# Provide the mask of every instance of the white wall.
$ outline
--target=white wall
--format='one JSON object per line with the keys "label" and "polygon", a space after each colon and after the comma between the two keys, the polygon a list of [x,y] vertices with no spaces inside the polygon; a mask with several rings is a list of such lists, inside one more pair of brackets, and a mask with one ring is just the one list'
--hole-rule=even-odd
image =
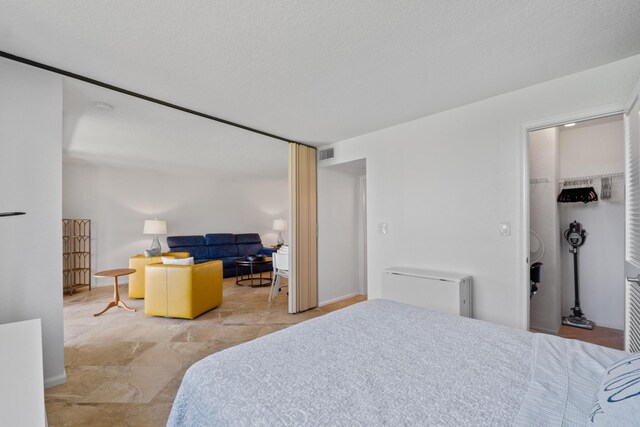
{"label": "white wall", "polygon": [[319,167],[318,172],[317,190],[318,204],[318,225],[319,229],[318,246],[318,296],[319,306],[361,293],[359,287],[359,259],[358,236],[359,223],[358,196],[359,176],[327,168]]}
{"label": "white wall", "polygon": [[[580,305],[587,317],[598,325],[620,329],[624,329],[625,280],[624,275],[624,239],[625,221],[624,198],[624,177],[614,178],[611,199],[603,200],[601,196],[600,180],[592,182],[600,197],[599,201],[587,204],[578,203],[568,204],[560,204],[560,226],[562,232],[568,228],[569,223],[575,220],[581,223],[589,233],[584,245],[579,249]],[[608,121],[587,126],[561,129],[559,133],[561,176],[563,178],[620,172],[624,171],[624,128],[622,118],[618,116],[618,120]],[[570,308],[574,306],[573,256],[569,251],[569,245],[562,239],[561,259],[562,263],[562,310],[565,315],[570,314]]]}
{"label": "white wall", "polygon": [[[368,285],[370,298],[380,297],[380,271],[392,265],[422,266],[471,274],[474,279],[474,317],[525,329],[528,318],[527,299],[523,298],[529,286],[522,280],[528,269],[525,263],[525,228],[523,165],[525,143],[523,128],[525,124],[605,106],[621,109],[640,76],[640,55],[587,71],[537,85],[334,144],[335,158],[327,163],[338,163],[365,158],[367,163],[368,233]],[[499,235],[500,221],[510,221],[513,235],[504,238]],[[380,222],[389,223],[389,234],[378,234],[377,227]]]}
{"label": "white wall", "polygon": [[530,184],[530,224],[531,230],[537,233],[543,242],[544,252],[542,259],[542,277],[538,293],[530,299],[530,327],[537,330],[550,333],[556,333],[561,323],[561,314],[562,290],[560,256],[560,234],[557,202],[559,157],[558,128],[549,128],[529,133],[529,155],[530,175],[532,179],[545,178],[549,181]]}
{"label": "white wall", "polygon": [[567,178],[601,174],[624,172],[624,128],[622,116],[618,115],[611,117],[586,122],[573,127],[559,127],[560,149],[560,178]]}
{"label": "white wall", "polygon": [[[128,266],[128,257],[141,253],[151,245],[152,236],[142,234],[143,220],[156,218],[167,220],[168,235],[203,235],[207,233],[237,233],[256,232],[260,234],[265,246],[274,245],[277,239],[277,233],[271,229],[273,220],[279,218],[288,219],[288,180],[258,180],[254,182],[223,182],[210,177],[145,170],[136,170],[106,166],[65,162],[63,173],[63,214],[65,218],[88,218],[92,220],[92,264],[95,271]],[[167,250],[166,236],[159,236],[163,250]],[[109,285],[112,283],[99,278],[98,285]]]}
{"label": "white wall", "polygon": [[64,381],[62,298],[62,238],[61,234],[62,204],[62,84],[58,76],[8,61],[0,60],[0,142],[2,150],[0,157],[0,211],[27,211],[25,216],[0,218],[0,324],[37,318],[42,320],[43,366],[45,385],[50,386]]}

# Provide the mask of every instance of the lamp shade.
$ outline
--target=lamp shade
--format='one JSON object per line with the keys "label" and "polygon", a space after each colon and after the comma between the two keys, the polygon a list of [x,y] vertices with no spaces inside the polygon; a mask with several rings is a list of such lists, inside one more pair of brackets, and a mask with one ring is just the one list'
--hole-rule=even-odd
{"label": "lamp shade", "polygon": [[273,221],[273,230],[280,231],[287,230],[287,221],[282,219],[278,219]]}
{"label": "lamp shade", "polygon": [[167,230],[166,221],[164,220],[152,219],[154,220],[145,220],[144,224],[143,233],[146,234],[167,234]]}

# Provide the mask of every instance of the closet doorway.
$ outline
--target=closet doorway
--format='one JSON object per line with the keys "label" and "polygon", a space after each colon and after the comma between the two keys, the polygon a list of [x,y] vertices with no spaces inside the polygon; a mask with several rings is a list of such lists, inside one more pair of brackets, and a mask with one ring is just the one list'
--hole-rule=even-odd
{"label": "closet doorway", "polygon": [[[528,132],[530,231],[530,259],[532,286],[530,302],[530,326],[532,330],[574,338],[622,349],[624,344],[625,300],[625,143],[623,114],[618,114]],[[541,274],[537,277],[537,268]]]}

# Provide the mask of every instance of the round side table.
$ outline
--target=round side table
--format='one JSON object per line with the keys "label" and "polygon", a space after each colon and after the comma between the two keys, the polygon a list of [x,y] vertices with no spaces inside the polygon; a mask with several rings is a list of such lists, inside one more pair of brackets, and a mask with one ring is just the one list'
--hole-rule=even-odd
{"label": "round side table", "polygon": [[[261,287],[266,286],[270,286],[272,281],[272,270],[269,270],[269,277],[263,277],[262,274],[263,266],[271,265],[272,261],[272,257],[263,257],[253,260],[249,260],[245,258],[235,259],[236,269],[236,284],[242,286]],[[254,266],[259,266],[259,277],[254,277]],[[246,278],[241,269],[242,267],[249,268],[249,273]]]}
{"label": "round side table", "polygon": [[120,300],[119,296],[118,283],[118,277],[125,276],[135,273],[137,271],[134,269],[112,269],[114,270],[109,270],[98,272],[93,275],[96,277],[114,277],[114,296],[112,301],[100,312],[93,315],[98,316],[102,314],[108,310],[113,307],[118,307],[122,308],[131,312],[137,311],[128,307],[124,302]]}

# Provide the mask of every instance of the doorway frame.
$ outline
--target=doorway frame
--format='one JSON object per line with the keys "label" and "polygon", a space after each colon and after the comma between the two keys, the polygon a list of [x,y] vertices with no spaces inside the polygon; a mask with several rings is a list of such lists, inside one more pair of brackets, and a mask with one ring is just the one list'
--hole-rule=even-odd
{"label": "doorway frame", "polygon": [[360,295],[368,295],[368,249],[367,238],[368,210],[367,187],[367,181],[366,158],[365,161],[365,174],[358,176],[358,203],[359,211],[358,216],[359,222],[358,243],[357,241],[359,252],[359,270],[358,274],[359,288]]}
{"label": "doorway frame", "polygon": [[[522,330],[530,330],[530,265],[529,261],[530,245],[530,192],[529,183],[530,179],[529,162],[529,132],[554,127],[573,122],[580,122],[620,114],[625,114],[627,105],[623,103],[615,103],[580,111],[552,116],[544,119],[523,123],[520,127],[520,142],[519,146],[521,163],[521,213],[520,218],[522,226],[519,235],[520,242],[519,249],[520,266],[519,271],[521,290],[520,305],[522,316],[519,323]],[[626,151],[625,153],[625,164],[626,162]]]}

